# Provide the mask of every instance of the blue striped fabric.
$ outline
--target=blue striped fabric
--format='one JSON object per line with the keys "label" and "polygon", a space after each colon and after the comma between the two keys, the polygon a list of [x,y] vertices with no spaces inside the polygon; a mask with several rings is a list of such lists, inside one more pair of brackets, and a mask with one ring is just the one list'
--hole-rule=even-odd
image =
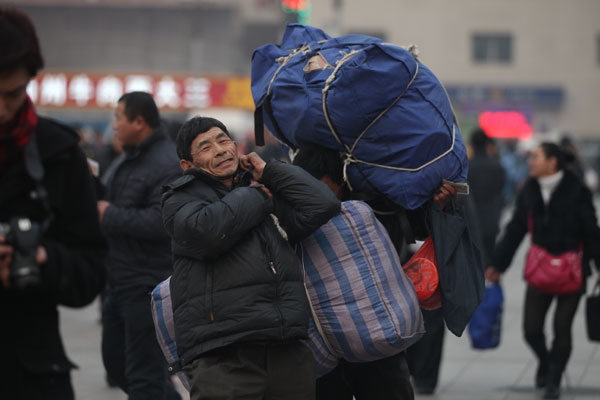
{"label": "blue striped fabric", "polygon": [[391,356],[405,349],[417,341],[424,332],[423,320],[414,288],[412,283],[402,270],[397,253],[385,229],[376,218],[372,210],[366,203],[358,201],[347,201],[342,204],[342,212],[303,241],[299,248],[303,262],[308,295],[322,332],[322,338],[313,320],[309,331],[310,345],[317,361],[317,373],[335,367],[335,359],[342,358],[352,362],[370,361]]}
{"label": "blue striped fabric", "polygon": [[[173,313],[170,292],[170,282],[171,276],[157,285],[151,294],[151,306],[156,335],[161,349],[166,359],[170,369],[179,365],[179,358],[175,339]],[[188,375],[177,367],[176,374],[179,378],[186,389],[189,390],[189,379]]]}

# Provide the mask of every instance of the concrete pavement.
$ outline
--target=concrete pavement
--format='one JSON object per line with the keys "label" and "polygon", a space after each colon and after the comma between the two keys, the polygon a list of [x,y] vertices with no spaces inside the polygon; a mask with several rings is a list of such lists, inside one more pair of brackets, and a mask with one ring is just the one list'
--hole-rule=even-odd
{"label": "concrete pavement", "polygon": [[[529,242],[525,239],[502,283],[505,296],[501,343],[498,349],[477,351],[471,349],[467,331],[460,339],[450,333],[446,333],[440,379],[436,393],[431,396],[416,395],[418,400],[527,400],[540,399],[542,393],[533,387],[536,364],[532,354],[523,341],[521,328],[522,308],[525,286],[521,277],[524,257]],[[107,387],[100,354],[100,335],[101,327],[98,321],[98,305],[97,301],[89,307],[77,310],[61,308],[62,333],[69,356],[79,367],[72,375],[77,400],[124,400],[127,396],[118,389]],[[577,313],[573,328],[574,348],[562,386],[562,400],[600,400],[600,344],[589,342],[585,334],[584,305],[582,300]],[[551,316],[546,322],[549,328],[552,321]]]}

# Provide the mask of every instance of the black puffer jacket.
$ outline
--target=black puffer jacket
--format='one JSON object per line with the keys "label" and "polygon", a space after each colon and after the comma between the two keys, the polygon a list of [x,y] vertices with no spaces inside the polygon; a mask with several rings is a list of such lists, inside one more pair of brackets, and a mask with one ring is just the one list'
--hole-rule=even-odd
{"label": "black puffer jacket", "polygon": [[[249,187],[246,182],[237,185],[231,190],[222,183],[196,169],[187,170],[185,175],[167,187],[163,196],[163,215],[166,229],[172,238],[172,247],[175,259],[171,288],[178,352],[184,365],[190,362],[206,351],[242,341],[269,340],[286,340],[306,337],[309,313],[300,264],[290,242],[296,242],[307,236],[339,212],[340,204],[329,188],[299,168],[276,161],[270,161],[265,167],[262,179],[273,195],[272,201],[259,187]],[[281,228],[276,223],[270,213],[277,216]],[[286,232],[289,242],[283,237]]]}
{"label": "black puffer jacket", "polygon": [[163,227],[160,204],[161,187],[173,180],[181,174],[174,144],[160,127],[152,133],[145,141],[133,148],[125,148],[125,157],[107,184],[107,200],[112,204],[106,209],[101,226],[106,234],[110,249],[106,262],[110,288],[117,291],[132,289],[142,291],[150,291],[157,284],[172,274],[172,262],[169,237]]}
{"label": "black puffer jacket", "polygon": [[577,249],[583,243],[584,255],[584,275],[589,275],[591,271],[587,260],[594,258],[598,266],[600,259],[600,230],[597,224],[596,214],[590,191],[585,186],[572,172],[565,170],[564,175],[553,193],[547,206],[544,205],[539,184],[536,179],[529,179],[518,195],[513,215],[502,237],[496,246],[493,261],[494,267],[500,271],[505,271],[511,263],[512,258],[524,236],[528,231],[529,218],[531,214],[533,226],[533,242],[543,247],[553,254],[560,254],[567,251]]}
{"label": "black puffer jacket", "polygon": [[[42,285],[35,289],[23,291],[14,288],[6,289],[0,284],[0,358],[3,368],[12,369],[10,377],[21,368],[35,374],[48,374],[67,373],[73,366],[66,356],[59,332],[58,304],[74,307],[81,307],[91,302],[105,285],[105,274],[103,263],[106,246],[100,231],[93,183],[84,154],[78,149],[79,136],[69,128],[40,117],[35,134],[44,171],[43,185],[47,192],[49,205],[53,218],[49,228],[43,237],[42,243],[47,252],[48,260],[41,268]],[[0,221],[6,222],[13,216],[25,216],[38,221],[46,219],[47,213],[41,203],[29,195],[35,187],[22,162],[9,166],[0,177]],[[5,382],[0,377],[3,387],[2,393],[20,392],[22,386],[32,382]]]}

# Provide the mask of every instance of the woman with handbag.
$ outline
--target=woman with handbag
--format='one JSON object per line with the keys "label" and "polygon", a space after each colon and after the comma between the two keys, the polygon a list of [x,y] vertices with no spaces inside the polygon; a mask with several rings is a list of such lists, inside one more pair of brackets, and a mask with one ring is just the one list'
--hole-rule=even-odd
{"label": "woman with handbag", "polygon": [[[530,176],[519,193],[511,220],[496,245],[491,266],[486,271],[486,279],[495,282],[508,267],[525,234],[530,231],[532,244],[526,261],[525,274],[527,285],[525,299],[523,325],[525,340],[539,360],[534,384],[539,388],[545,387],[543,399],[558,399],[560,395],[560,380],[572,350],[571,326],[581,297],[585,290],[585,277],[590,275],[589,259],[593,257],[600,266],[600,235],[591,193],[573,173],[565,168],[564,156],[558,145],[551,143],[543,143],[531,152],[528,162]],[[547,347],[544,331],[544,320],[554,298],[556,302],[553,325],[554,338],[551,347]]]}

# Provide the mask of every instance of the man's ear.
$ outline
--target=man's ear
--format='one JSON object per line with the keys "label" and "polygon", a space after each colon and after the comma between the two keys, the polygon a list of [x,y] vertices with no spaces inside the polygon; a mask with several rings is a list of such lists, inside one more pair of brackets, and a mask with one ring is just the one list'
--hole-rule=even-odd
{"label": "man's ear", "polygon": [[181,169],[184,171],[188,170],[186,169],[194,168],[193,162],[186,160],[181,159],[179,164]]}
{"label": "man's ear", "polygon": [[146,124],[146,123],[145,119],[141,116],[137,116],[134,120],[135,125],[140,128],[143,128]]}

